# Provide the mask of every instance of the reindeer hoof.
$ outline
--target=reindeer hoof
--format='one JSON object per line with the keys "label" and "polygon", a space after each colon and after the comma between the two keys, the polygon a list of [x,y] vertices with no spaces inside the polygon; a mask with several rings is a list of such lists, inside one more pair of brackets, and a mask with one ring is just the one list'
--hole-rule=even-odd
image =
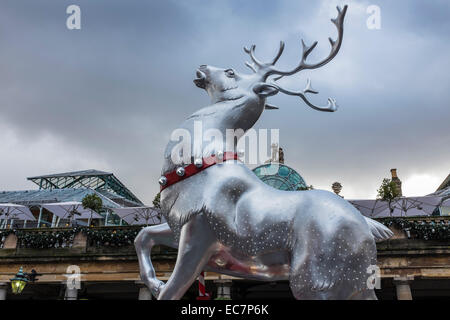
{"label": "reindeer hoof", "polygon": [[143,281],[150,291],[155,298],[159,298],[158,297],[165,284],[163,281],[153,278],[149,278],[146,276],[141,276],[141,277]]}
{"label": "reindeer hoof", "polygon": [[156,282],[152,287],[151,291],[153,296],[154,296],[157,300],[160,294],[165,285],[165,283],[159,280],[153,281]]}

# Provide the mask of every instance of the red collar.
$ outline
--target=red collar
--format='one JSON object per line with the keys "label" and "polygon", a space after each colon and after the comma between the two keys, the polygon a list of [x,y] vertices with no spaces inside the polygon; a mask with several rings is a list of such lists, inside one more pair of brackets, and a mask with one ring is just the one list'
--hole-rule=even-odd
{"label": "red collar", "polygon": [[215,164],[229,160],[238,160],[238,156],[237,153],[231,152],[224,152],[222,159],[221,159],[215,155],[206,158],[202,158],[202,166],[198,167],[193,163],[188,165],[184,167],[185,172],[183,176],[179,176],[176,172],[176,170],[170,172],[164,175],[167,180],[166,184],[160,186],[160,191],[161,191],[170,186],[189,177],[194,175]]}

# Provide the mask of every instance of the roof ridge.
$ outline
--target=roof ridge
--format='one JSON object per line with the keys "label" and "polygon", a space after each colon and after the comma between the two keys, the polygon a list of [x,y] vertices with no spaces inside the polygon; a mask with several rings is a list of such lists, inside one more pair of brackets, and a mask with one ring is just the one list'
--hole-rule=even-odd
{"label": "roof ridge", "polygon": [[86,170],[82,170],[65,172],[49,174],[42,175],[30,177],[27,177],[27,180],[43,178],[58,177],[68,176],[83,175],[113,175],[113,173],[111,172],[103,171],[95,169],[88,169]]}
{"label": "roof ridge", "polygon": [[450,185],[450,173],[444,180],[441,184],[437,189],[436,192],[441,190],[446,189],[444,188],[448,185]]}

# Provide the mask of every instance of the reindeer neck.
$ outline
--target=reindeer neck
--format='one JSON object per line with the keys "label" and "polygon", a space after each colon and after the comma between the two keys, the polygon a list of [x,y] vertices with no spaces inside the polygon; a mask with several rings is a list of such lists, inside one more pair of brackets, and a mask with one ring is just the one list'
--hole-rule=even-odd
{"label": "reindeer neck", "polygon": [[[223,139],[222,142],[223,149],[219,151],[236,151],[227,149],[226,138],[228,129],[236,130],[241,129],[245,132],[251,128],[259,118],[264,109],[265,101],[260,99],[250,98],[245,96],[238,99],[218,102],[203,108],[199,110],[186,119],[178,128],[190,133],[191,141],[192,158],[206,157],[218,151],[217,144],[212,144],[205,136],[206,133],[216,131],[220,132]],[[164,158],[164,164],[162,170],[162,174],[175,170],[177,166],[188,164],[188,163],[177,164],[172,161],[172,152],[176,146],[181,142],[177,141],[170,141],[166,147]],[[194,150],[194,139],[202,139],[202,150]],[[198,134],[198,127],[201,127],[202,136]]]}

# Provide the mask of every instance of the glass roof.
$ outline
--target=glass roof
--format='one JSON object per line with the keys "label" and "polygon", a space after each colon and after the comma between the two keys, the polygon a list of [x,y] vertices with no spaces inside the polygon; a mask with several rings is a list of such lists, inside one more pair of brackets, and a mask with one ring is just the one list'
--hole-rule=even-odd
{"label": "glass roof", "polygon": [[447,177],[438,188],[437,191],[438,193],[440,190],[449,189],[450,191],[450,173]]}
{"label": "glass roof", "polygon": [[95,170],[84,170],[86,171],[81,171],[61,173],[31,177],[26,178],[38,185],[40,190],[69,189],[92,189],[103,193],[104,192],[122,197],[132,202],[142,205],[143,203],[119,180],[112,173]]}
{"label": "glass roof", "polygon": [[289,167],[283,164],[275,163],[268,164],[262,165],[252,170],[262,181],[271,186],[277,189],[282,190],[290,191],[303,190],[307,188],[306,182],[304,180],[296,171]]}
{"label": "glass roof", "polygon": [[120,205],[103,194],[91,189],[55,189],[51,190],[36,190],[14,191],[4,191],[0,192],[0,203],[12,203],[31,206],[45,203],[75,201],[81,202],[84,197],[88,194],[96,193],[102,200],[104,207],[113,209],[114,208],[120,208]]}

